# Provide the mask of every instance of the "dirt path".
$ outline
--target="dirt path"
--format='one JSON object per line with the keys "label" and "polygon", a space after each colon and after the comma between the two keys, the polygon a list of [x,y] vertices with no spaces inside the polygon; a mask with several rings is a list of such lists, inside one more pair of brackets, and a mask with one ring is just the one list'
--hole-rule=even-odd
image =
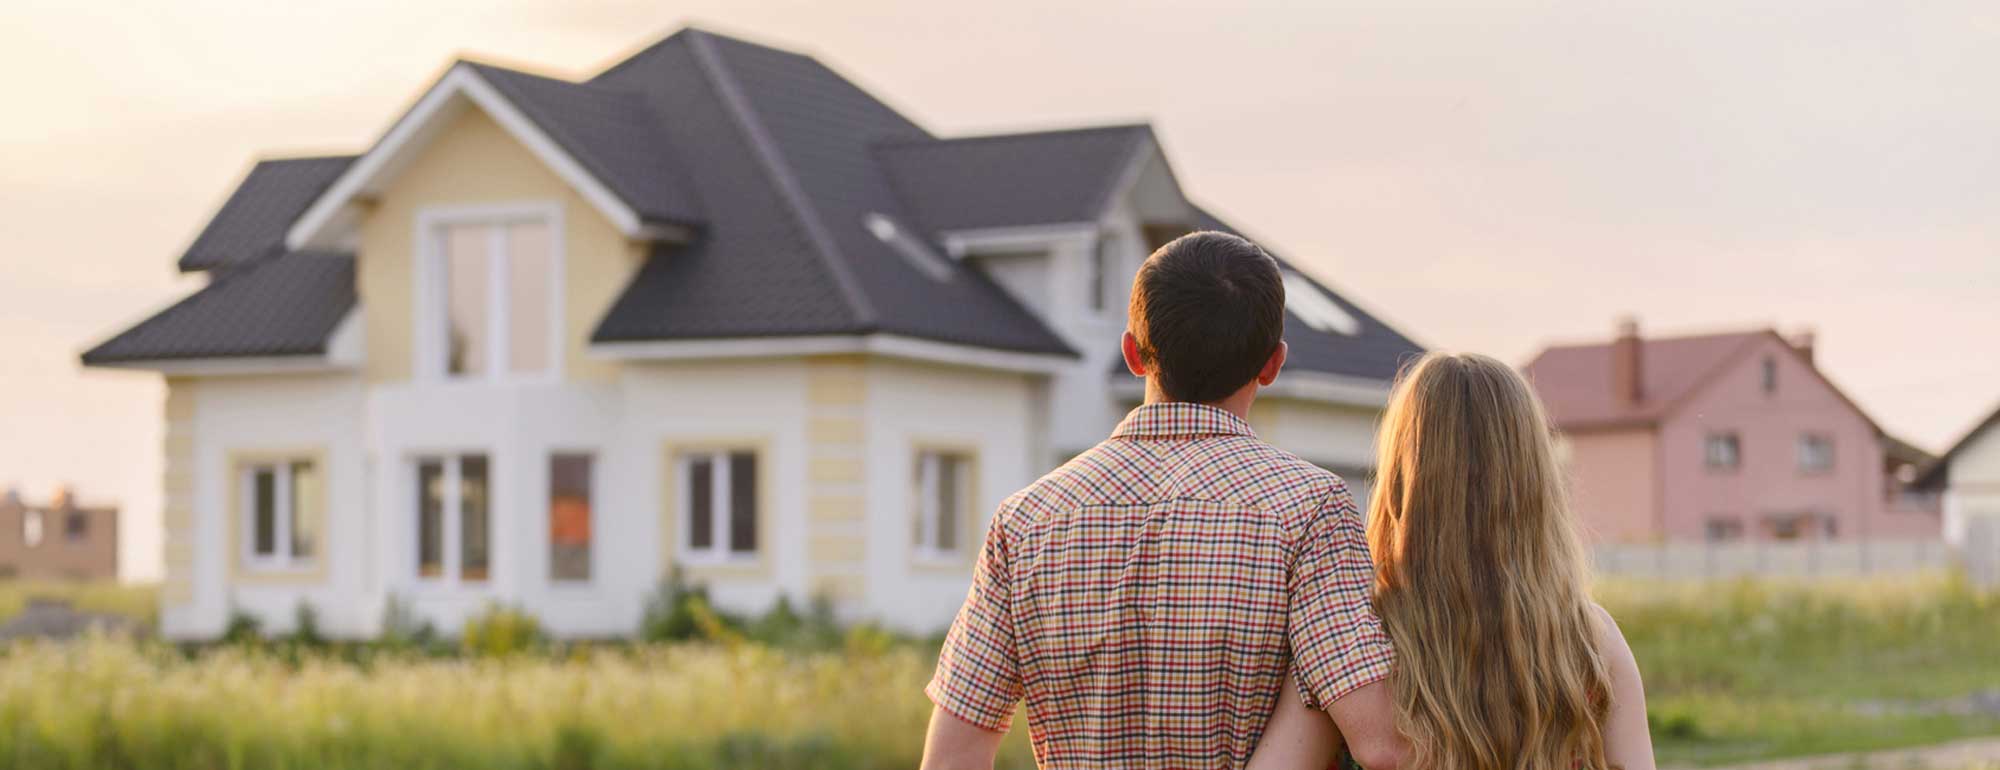
{"label": "dirt path", "polygon": [[1711,770],[1974,770],[1978,768],[2000,768],[2000,738],[1977,738],[1930,746],[1872,752],[1811,756],[1727,766]]}

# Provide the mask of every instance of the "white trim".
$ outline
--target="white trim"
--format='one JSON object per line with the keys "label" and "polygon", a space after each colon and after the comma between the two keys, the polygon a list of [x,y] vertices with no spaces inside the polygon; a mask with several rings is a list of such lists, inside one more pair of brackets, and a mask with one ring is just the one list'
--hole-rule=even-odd
{"label": "white trim", "polygon": [[[757,530],[763,525],[760,506],[770,501],[754,501],[752,509],[753,523],[753,548],[748,551],[736,551],[730,521],[733,510],[732,457],[738,454],[750,454],[753,467],[763,462],[759,452],[730,448],[682,450],[676,459],[676,472],[680,477],[675,488],[680,498],[675,504],[682,514],[675,526],[683,528],[675,537],[677,556],[681,563],[699,567],[755,565],[759,563],[763,547],[770,535]],[[707,460],[710,466],[710,546],[699,550],[693,546],[691,525],[696,512],[687,509],[686,504],[692,491],[693,465],[698,460]],[[762,494],[760,485],[752,487],[753,493]],[[760,474],[769,471],[763,468],[754,468]]]}
{"label": "white trim", "polygon": [[[502,203],[424,207],[416,213],[413,279],[414,287],[412,370],[420,379],[439,384],[560,383],[564,366],[564,287],[566,275],[565,222],[562,204],[555,201],[518,201]],[[447,324],[448,303],[443,228],[456,225],[488,226],[487,315],[488,330],[485,372],[471,376],[451,376],[444,371],[444,340],[441,333]],[[540,222],[549,229],[551,274],[546,283],[549,294],[548,367],[542,372],[518,373],[511,370],[511,295],[507,288],[511,273],[509,244],[504,235],[506,225]]]}
{"label": "white trim", "polygon": [[[918,466],[915,488],[916,541],[913,545],[912,557],[918,564],[926,566],[949,566],[958,564],[965,558],[967,535],[964,531],[965,511],[974,505],[967,497],[973,492],[971,481],[973,457],[965,452],[934,448],[919,447],[914,450]],[[952,459],[953,482],[956,486],[954,500],[960,510],[945,511],[938,508],[938,493],[946,458]],[[954,532],[956,542],[948,549],[936,547],[941,522],[948,517],[960,525]]]}
{"label": "white trim", "polygon": [[[1390,392],[1390,383],[1371,379],[1318,372],[1286,370],[1271,386],[1260,389],[1260,398],[1286,398],[1360,407],[1379,408],[1386,406]],[[1145,380],[1117,374],[1108,387],[1113,395],[1126,398],[1144,398]]]}
{"label": "white trim", "polygon": [[157,372],[169,376],[244,376],[305,373],[334,373],[354,370],[356,365],[332,360],[324,355],[302,355],[298,356],[226,357],[140,360],[91,364],[92,368],[122,369]]}
{"label": "white trim", "polygon": [[1061,241],[1095,239],[1100,226],[1096,220],[1075,222],[946,231],[940,235],[948,255],[956,260],[982,253],[1003,253],[1050,250]]}
{"label": "white trim", "polygon": [[[317,465],[310,458],[290,458],[246,463],[237,468],[239,489],[243,505],[238,506],[241,552],[237,555],[244,571],[265,574],[297,573],[314,569],[319,553],[302,556],[295,552],[292,528],[297,512],[294,508],[295,498],[293,491],[295,465]],[[261,471],[271,472],[273,480],[273,553],[267,557],[256,554],[257,497],[254,478]]]}
{"label": "white trim", "polygon": [[634,239],[686,236],[685,228],[648,226],[639,215],[470,67],[461,63],[449,70],[367,153],[353,163],[312,203],[287,232],[285,242],[290,250],[333,245],[342,237],[341,226],[353,217],[347,204],[396,171],[406,162],[405,154],[419,147],[434,135],[441,118],[450,118],[463,99],[478,107],[572,187],[624,235]]}
{"label": "white trim", "polygon": [[326,342],[326,359],[333,364],[346,367],[359,368],[365,361],[365,332],[361,308],[357,303],[336,326]]}
{"label": "white trim", "polygon": [[867,335],[844,335],[662,341],[600,342],[591,344],[590,353],[595,357],[625,361],[754,358],[836,354],[867,354],[1013,372],[1053,374],[1075,366],[1076,358],[1061,355],[1002,351],[879,333]]}

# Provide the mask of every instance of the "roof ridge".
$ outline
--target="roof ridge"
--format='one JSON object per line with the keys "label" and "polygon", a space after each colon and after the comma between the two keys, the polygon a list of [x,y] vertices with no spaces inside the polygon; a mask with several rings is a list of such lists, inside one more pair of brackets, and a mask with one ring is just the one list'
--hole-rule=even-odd
{"label": "roof ridge", "polygon": [[879,140],[871,144],[878,149],[896,149],[908,147],[921,147],[1042,138],[1063,134],[1097,133],[1119,131],[1145,131],[1150,133],[1152,129],[1151,122],[1124,123],[1006,133],[977,134],[959,137],[940,137]]}
{"label": "roof ridge", "polygon": [[861,326],[872,327],[877,323],[877,315],[860,288],[857,280],[840,255],[835,242],[777,148],[767,129],[755,113],[741,87],[731,74],[707,32],[693,27],[684,29],[695,63],[716,90],[719,98],[746,136],[758,163],[793,213],[844,298]]}

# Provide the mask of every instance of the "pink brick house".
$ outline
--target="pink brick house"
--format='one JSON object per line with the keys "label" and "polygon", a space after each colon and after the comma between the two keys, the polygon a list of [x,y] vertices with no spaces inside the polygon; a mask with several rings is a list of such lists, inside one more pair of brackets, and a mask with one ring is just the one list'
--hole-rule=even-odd
{"label": "pink brick house", "polygon": [[1770,330],[1650,339],[1641,338],[1635,321],[1624,321],[1611,342],[1548,347],[1525,368],[1564,438],[1576,505],[1594,539],[1600,542],[1779,540],[1906,540],[1939,538],[1942,524],[1935,496],[1904,488],[1929,456],[1887,434],[1814,366],[1811,333],[1789,341]]}

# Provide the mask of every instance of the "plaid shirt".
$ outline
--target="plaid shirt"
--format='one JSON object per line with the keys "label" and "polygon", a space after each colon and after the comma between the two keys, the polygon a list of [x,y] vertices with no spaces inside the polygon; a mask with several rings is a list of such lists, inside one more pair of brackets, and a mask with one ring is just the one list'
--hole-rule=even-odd
{"label": "plaid shirt", "polygon": [[1387,675],[1392,652],[1369,603],[1373,574],[1359,513],[1341,478],[1258,440],[1243,420],[1221,409],[1188,403],[1161,403],[1136,408],[1108,439],[1005,501],[993,519],[975,569],[972,588],[947,637],[927,693],[940,708],[978,727],[1004,731],[1024,696],[1036,760],[1041,767],[1240,767],[1247,761],[1295,663],[1300,693],[1309,704],[1326,704]]}

